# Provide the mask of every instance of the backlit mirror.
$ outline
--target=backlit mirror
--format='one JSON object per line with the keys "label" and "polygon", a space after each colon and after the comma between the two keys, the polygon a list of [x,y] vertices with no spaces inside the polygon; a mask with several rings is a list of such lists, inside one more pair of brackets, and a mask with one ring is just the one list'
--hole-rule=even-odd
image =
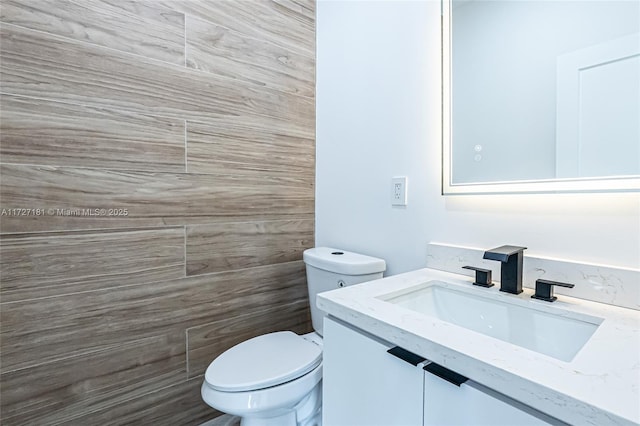
{"label": "backlit mirror", "polygon": [[443,0],[443,190],[444,194],[467,193],[574,191],[640,191],[640,0],[609,1],[559,0]]}

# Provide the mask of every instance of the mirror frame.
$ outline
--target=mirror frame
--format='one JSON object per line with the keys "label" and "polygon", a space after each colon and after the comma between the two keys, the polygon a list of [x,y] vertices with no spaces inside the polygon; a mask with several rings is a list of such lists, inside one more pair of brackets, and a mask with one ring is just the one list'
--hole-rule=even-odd
{"label": "mirror frame", "polygon": [[452,179],[452,105],[451,98],[452,94],[451,59],[451,38],[452,0],[441,0],[441,67],[442,85],[441,89],[442,103],[442,195],[476,194],[525,193],[587,192],[640,192],[640,176],[617,176],[598,178],[555,179],[468,183],[453,184]]}

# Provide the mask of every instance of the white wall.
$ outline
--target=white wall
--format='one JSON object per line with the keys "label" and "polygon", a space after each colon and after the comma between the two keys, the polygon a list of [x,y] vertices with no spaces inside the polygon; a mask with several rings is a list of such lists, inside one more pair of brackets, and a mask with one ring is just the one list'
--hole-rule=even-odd
{"label": "white wall", "polygon": [[[317,10],[317,135],[316,246],[327,245],[383,257],[388,263],[387,276],[425,266],[427,243],[431,241],[484,248],[505,244],[527,245],[529,254],[639,268],[640,260],[640,194],[560,194],[477,196],[442,196],[440,192],[440,22],[438,1],[335,1],[319,0]],[[390,178],[398,174],[409,177],[409,205],[405,208],[392,208],[390,204]]]}

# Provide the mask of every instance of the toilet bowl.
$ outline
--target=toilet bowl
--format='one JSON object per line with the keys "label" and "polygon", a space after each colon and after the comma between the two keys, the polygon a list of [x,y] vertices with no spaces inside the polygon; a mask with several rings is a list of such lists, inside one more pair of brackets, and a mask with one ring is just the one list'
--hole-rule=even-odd
{"label": "toilet bowl", "polygon": [[309,426],[320,425],[322,363],[321,338],[316,333],[300,336],[290,331],[284,331],[259,336],[241,343],[228,350],[210,364],[207,369],[201,391],[203,399],[206,403],[222,412],[240,416],[242,426],[300,425]]}
{"label": "toilet bowl", "polygon": [[243,342],[229,349],[215,359],[207,369],[201,391],[202,398],[208,405],[220,411],[241,417],[241,426],[321,426],[322,368],[322,320],[325,315],[314,305],[317,293],[382,277],[382,273],[386,266],[383,260],[331,248],[320,247],[304,251],[313,327],[317,331],[303,335],[298,335],[290,331],[281,331],[258,336]]}

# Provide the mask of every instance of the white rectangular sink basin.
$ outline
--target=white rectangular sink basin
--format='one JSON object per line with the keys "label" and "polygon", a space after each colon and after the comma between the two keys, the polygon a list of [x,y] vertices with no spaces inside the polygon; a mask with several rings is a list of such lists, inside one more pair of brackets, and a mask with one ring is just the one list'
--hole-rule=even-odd
{"label": "white rectangular sink basin", "polygon": [[494,292],[482,295],[483,290],[458,288],[438,281],[431,281],[402,291],[379,296],[378,299],[468,329],[569,363],[591,337],[604,319],[575,313],[550,306],[541,306],[539,302],[534,302],[508,295],[498,294]]}

